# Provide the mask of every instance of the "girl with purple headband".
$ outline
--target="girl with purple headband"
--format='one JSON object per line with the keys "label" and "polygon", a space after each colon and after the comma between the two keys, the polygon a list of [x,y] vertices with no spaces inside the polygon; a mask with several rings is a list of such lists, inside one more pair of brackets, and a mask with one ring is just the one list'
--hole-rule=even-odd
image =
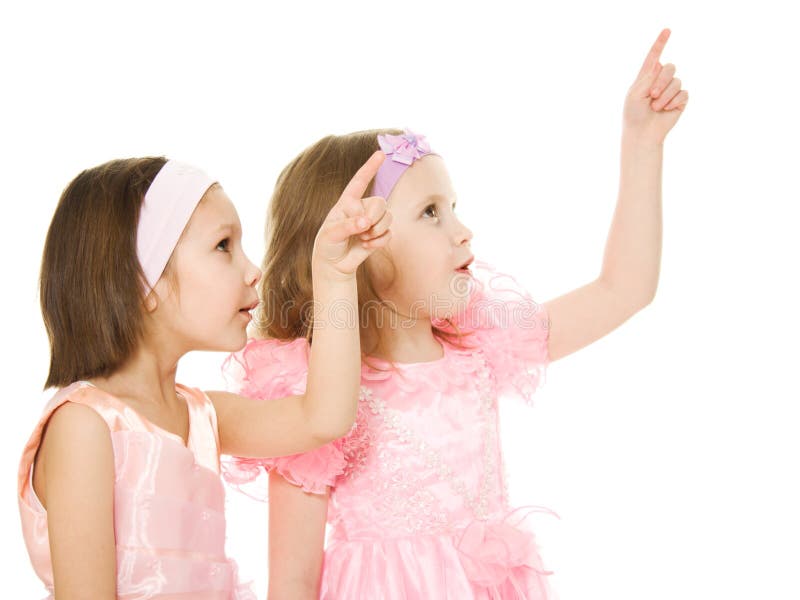
{"label": "girl with purple headband", "polygon": [[[374,250],[387,244],[391,219],[383,199],[361,197],[385,156],[376,151],[360,168],[321,222],[309,255],[317,314],[315,355],[309,364],[307,391],[264,403],[225,392],[206,392],[174,382],[179,357],[192,350],[234,351],[244,346],[251,311],[258,305],[256,287],[262,272],[243,254],[238,213],[220,185],[196,168],[162,158],[115,160],[80,173],[65,190],[56,209],[46,239],[41,272],[41,305],[52,352],[47,386],[60,388],[48,403],[24,449],[18,473],[18,500],[25,542],[35,570],[53,598],[137,598],[212,600],[256,598],[248,586],[238,584],[235,563],[225,556],[224,488],[220,476],[220,452],[251,456],[274,456],[310,450],[345,434],[354,423],[358,394],[360,359],[358,330],[351,321],[328,326],[357,296],[355,270]],[[374,241],[365,249],[354,236],[368,231]]]}
{"label": "girl with purple headband", "polygon": [[[347,436],[311,452],[270,460],[234,458],[224,472],[229,482],[243,487],[265,469],[269,472],[270,529],[269,598],[344,600],[369,599],[512,599],[543,600],[553,598],[548,570],[528,521],[529,515],[555,513],[540,506],[509,507],[498,437],[498,396],[515,395],[529,401],[544,381],[547,366],[608,334],[653,300],[658,278],[661,237],[660,178],[664,140],[688,101],[672,66],[658,63],[670,30],[661,31],[625,100],[620,195],[601,273],[594,282],[540,305],[511,278],[474,259],[469,245],[473,236],[454,211],[457,198],[442,158],[432,151],[424,135],[387,129],[326,137],[300,154],[280,175],[269,210],[264,275],[260,287],[264,302],[252,340],[224,364],[233,388],[245,395],[265,399],[306,390],[309,352],[319,341],[309,327],[311,308],[292,310],[275,319],[280,306],[306,306],[311,293],[308,258],[314,233],[335,194],[364,157],[379,147],[389,156],[377,173],[369,193],[384,197],[393,216],[392,240],[357,269],[363,359],[359,408],[355,427]],[[366,248],[372,243],[370,234],[362,236]],[[323,554],[326,521],[330,528]]]}

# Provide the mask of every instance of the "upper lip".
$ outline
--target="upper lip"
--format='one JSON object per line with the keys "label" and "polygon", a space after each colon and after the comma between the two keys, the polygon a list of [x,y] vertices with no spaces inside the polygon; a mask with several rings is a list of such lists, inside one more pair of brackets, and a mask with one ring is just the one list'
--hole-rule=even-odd
{"label": "upper lip", "polygon": [[459,267],[458,268],[458,269],[462,269],[468,267],[474,260],[474,256],[470,256],[468,260]]}
{"label": "upper lip", "polygon": [[241,310],[245,310],[249,311],[254,309],[260,304],[260,300],[257,299],[250,304],[240,309]]}

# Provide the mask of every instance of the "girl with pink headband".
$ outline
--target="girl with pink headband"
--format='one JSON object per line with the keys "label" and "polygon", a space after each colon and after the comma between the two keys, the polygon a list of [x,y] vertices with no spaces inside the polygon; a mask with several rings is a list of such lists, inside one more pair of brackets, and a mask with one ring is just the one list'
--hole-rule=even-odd
{"label": "girl with pink headband", "polygon": [[[220,185],[202,171],[164,158],[115,160],[80,173],[65,190],[56,209],[46,239],[41,272],[41,305],[52,352],[46,387],[59,387],[45,408],[23,452],[18,474],[18,501],[25,541],[35,570],[53,598],[143,598],[210,600],[256,598],[248,586],[238,583],[235,563],[225,556],[224,490],[220,476],[220,452],[262,458],[311,450],[346,433],[355,421],[360,363],[359,332],[346,310],[357,302],[356,269],[376,249],[388,243],[391,217],[382,198],[361,198],[384,157],[376,151],[357,172],[321,222],[310,253],[317,344],[309,365],[307,390],[301,394],[287,394],[266,404],[226,392],[205,392],[174,382],[179,357],[192,350],[234,351],[244,346],[251,311],[259,304],[256,288],[262,273],[243,253],[238,213]],[[353,236],[369,231],[372,241],[366,245]]]}
{"label": "girl with pink headband", "polygon": [[[228,481],[243,487],[265,469],[269,472],[270,529],[269,598],[344,600],[479,599],[551,599],[554,595],[528,516],[555,512],[539,506],[509,507],[498,436],[498,397],[514,395],[528,401],[544,382],[547,366],[607,335],[652,301],[658,278],[661,243],[660,182],[664,139],[688,101],[671,65],[661,66],[658,59],[670,32],[665,29],[658,37],[627,96],[624,109],[620,195],[600,275],[586,285],[550,301],[539,304],[511,278],[474,259],[470,246],[473,234],[455,213],[456,195],[443,159],[433,152],[425,137],[411,131],[381,130],[326,137],[300,154],[279,176],[268,215],[269,238],[261,287],[266,315],[285,302],[301,305],[310,296],[308,255],[313,233],[334,198],[361,160],[379,147],[388,155],[372,183],[371,193],[385,197],[393,215],[392,240],[357,269],[363,358],[357,425],[347,436],[311,452],[269,460],[238,458],[225,467]],[[318,342],[299,311],[287,321],[256,320],[256,335],[224,365],[233,388],[245,395],[265,399],[304,391],[309,383],[308,355]],[[326,521],[330,534],[323,554]]]}

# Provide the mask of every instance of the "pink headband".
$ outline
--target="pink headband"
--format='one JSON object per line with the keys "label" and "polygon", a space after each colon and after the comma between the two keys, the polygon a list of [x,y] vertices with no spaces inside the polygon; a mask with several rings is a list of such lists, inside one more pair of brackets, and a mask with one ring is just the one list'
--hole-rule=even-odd
{"label": "pink headband", "polygon": [[137,231],[137,254],[148,285],[151,290],[161,276],[171,255],[197,204],[211,185],[217,182],[201,170],[180,162],[169,160],[157,174],[146,193],[140,213]]}
{"label": "pink headband", "polygon": [[436,155],[431,149],[424,135],[414,133],[406,128],[403,135],[378,135],[378,142],[381,149],[387,156],[376,174],[373,186],[373,195],[387,199],[401,175],[417,160],[428,154]]}

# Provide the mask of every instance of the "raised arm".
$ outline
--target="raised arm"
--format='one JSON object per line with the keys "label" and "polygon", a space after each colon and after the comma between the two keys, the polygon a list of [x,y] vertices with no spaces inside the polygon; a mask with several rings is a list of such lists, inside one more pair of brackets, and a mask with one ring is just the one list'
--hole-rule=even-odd
{"label": "raised arm", "polygon": [[[374,250],[385,245],[390,236],[391,216],[382,197],[361,198],[385,156],[379,150],[358,171],[326,218],[317,236],[312,261],[312,280],[314,295],[313,343],[310,352],[306,394],[263,402],[224,392],[208,392],[217,412],[222,453],[245,457],[271,457],[307,451],[346,434],[355,420],[361,372],[360,334],[357,297],[356,269]],[[366,232],[370,239],[364,243],[358,236]]]}
{"label": "raised arm", "polygon": [[61,600],[93,598],[111,600],[116,598],[116,558],[113,511],[114,460],[109,430],[102,418],[92,408],[67,401],[53,413],[45,430],[34,469],[34,488],[47,512],[48,532],[54,580],[55,597]]}
{"label": "raised arm", "polygon": [[670,34],[669,29],[664,29],[650,50],[626,98],[623,122],[619,196],[607,240],[601,273],[597,279],[584,286],[545,303],[550,319],[550,328],[548,349],[551,362],[563,357],[608,334],[652,301],[656,292],[659,276],[662,242],[662,198],[661,193],[663,154],[663,143],[666,135],[677,121],[688,101],[688,93],[680,88],[680,80],[673,78],[675,67],[670,64],[662,66],[658,60]]}

